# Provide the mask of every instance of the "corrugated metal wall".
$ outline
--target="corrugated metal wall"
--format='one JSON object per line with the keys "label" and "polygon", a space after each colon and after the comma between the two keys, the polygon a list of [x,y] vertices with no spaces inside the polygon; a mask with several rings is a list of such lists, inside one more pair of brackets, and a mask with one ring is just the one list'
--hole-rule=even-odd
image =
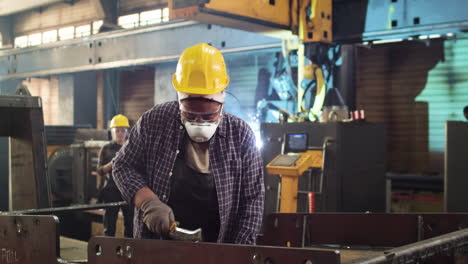
{"label": "corrugated metal wall", "polygon": [[249,122],[251,118],[250,116],[256,114],[256,106],[257,102],[255,101],[259,70],[265,68],[272,72],[274,59],[275,59],[274,52],[260,52],[258,53],[254,53],[238,55],[229,55],[225,56],[227,66],[230,79],[230,83],[227,91],[234,96],[228,94],[226,98],[226,110],[240,117]]}
{"label": "corrugated metal wall", "polygon": [[372,122],[385,122],[387,127],[387,138],[388,142],[387,165],[388,170],[395,171],[418,173],[443,172],[443,152],[445,139],[444,124],[445,120],[454,118],[458,119],[462,118],[463,102],[467,103],[468,85],[468,69],[466,61],[468,54],[468,40],[448,41],[434,40],[430,44],[419,42],[410,42],[380,45],[358,48],[357,83],[357,108],[366,110],[367,119]]}
{"label": "corrugated metal wall", "polygon": [[20,13],[14,17],[14,31],[16,36],[22,35],[22,33],[49,28],[55,28],[59,25],[74,25],[82,23],[90,22],[94,20],[102,19],[102,15],[98,14],[96,3],[94,0],[80,0],[72,5],[65,3],[56,4],[42,9],[31,10],[26,12]]}
{"label": "corrugated metal wall", "polygon": [[44,125],[59,125],[59,117],[60,111],[59,111],[58,88],[58,80],[56,76],[48,78],[30,78],[23,82],[28,88],[30,92],[33,96],[41,96],[43,105]]}
{"label": "corrugated metal wall", "polygon": [[155,91],[154,87],[155,81],[154,82],[155,71],[154,67],[140,67],[133,70],[121,71],[120,107],[121,112],[128,117],[132,125],[137,121],[144,112],[154,106],[154,95]]}

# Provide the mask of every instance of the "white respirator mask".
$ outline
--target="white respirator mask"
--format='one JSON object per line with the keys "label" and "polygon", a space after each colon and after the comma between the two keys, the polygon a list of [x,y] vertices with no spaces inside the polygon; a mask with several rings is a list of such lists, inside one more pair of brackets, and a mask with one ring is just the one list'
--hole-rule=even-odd
{"label": "white respirator mask", "polygon": [[194,142],[201,143],[209,141],[213,136],[214,135],[219,124],[219,121],[215,122],[201,122],[203,123],[196,122],[192,122],[184,120],[181,121],[184,125],[189,136]]}
{"label": "white respirator mask", "polygon": [[[181,114],[181,120],[191,140],[197,143],[201,143],[209,141],[214,135],[222,117],[222,112],[225,94],[225,90],[213,95],[201,95],[197,94],[195,95],[186,93],[178,92],[178,97],[180,106]],[[192,98],[202,98],[220,103],[221,104],[219,108],[216,112],[208,113],[201,113],[185,111],[184,110],[180,102],[187,99]],[[219,114],[219,116],[216,122],[211,121]]]}

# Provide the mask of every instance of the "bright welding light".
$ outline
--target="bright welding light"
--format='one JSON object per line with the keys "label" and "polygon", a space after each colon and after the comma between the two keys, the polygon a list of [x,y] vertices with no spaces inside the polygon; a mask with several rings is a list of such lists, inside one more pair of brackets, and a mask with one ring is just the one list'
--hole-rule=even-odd
{"label": "bright welding light", "polygon": [[260,150],[263,146],[263,142],[261,138],[260,131],[258,130],[254,130],[254,132],[256,139],[256,147]]}
{"label": "bright welding light", "polygon": [[428,38],[439,38],[442,36],[439,34],[433,34],[428,36],[430,37]]}
{"label": "bright welding light", "polygon": [[453,37],[454,35],[454,33],[447,33],[446,36],[449,37]]}
{"label": "bright welding light", "polygon": [[263,142],[261,138],[260,129],[260,123],[255,121],[250,121],[252,122],[248,122],[249,125],[253,131],[255,136],[256,146],[259,150],[260,149],[263,147]]}
{"label": "bright welding light", "polygon": [[404,40],[401,38],[397,39],[383,40],[381,40],[373,41],[373,44],[380,44],[391,43],[400,42]]}
{"label": "bright welding light", "polygon": [[422,35],[418,37],[420,38],[418,39],[428,39],[428,36]]}

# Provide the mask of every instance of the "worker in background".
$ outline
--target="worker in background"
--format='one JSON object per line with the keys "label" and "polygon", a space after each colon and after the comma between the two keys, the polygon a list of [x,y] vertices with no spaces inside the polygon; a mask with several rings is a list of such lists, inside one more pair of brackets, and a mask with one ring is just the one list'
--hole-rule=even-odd
{"label": "worker in background", "polygon": [[[112,139],[113,140],[105,145],[100,149],[97,173],[104,179],[104,186],[99,195],[99,202],[110,203],[123,201],[122,197],[113,179],[113,164],[112,160],[125,142],[130,127],[128,118],[120,114],[113,117],[110,124],[110,128]],[[133,237],[133,224],[134,208],[130,205],[125,205],[127,206],[107,208],[105,211],[103,219],[104,229],[104,234],[107,236],[115,236],[117,219],[119,210],[121,207],[124,218],[124,233],[125,237]]]}
{"label": "worker in background", "polygon": [[178,101],[157,105],[144,114],[130,132],[128,140],[114,160],[114,178],[124,198],[138,208],[134,228],[134,238],[164,238],[168,235],[170,225],[177,221],[180,227],[193,230],[202,227],[204,241],[243,244],[254,244],[261,224],[264,200],[263,169],[259,151],[256,147],[254,134],[245,121],[224,111],[225,90],[229,82],[224,59],[219,50],[206,44],[202,43],[186,49],[181,55],[172,82],[177,91]]}

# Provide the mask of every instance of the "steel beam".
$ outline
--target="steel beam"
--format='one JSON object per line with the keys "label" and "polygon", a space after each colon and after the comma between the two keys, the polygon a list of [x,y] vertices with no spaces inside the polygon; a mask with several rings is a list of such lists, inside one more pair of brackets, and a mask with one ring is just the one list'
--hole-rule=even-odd
{"label": "steel beam", "polygon": [[49,215],[59,213],[65,213],[81,211],[100,209],[105,209],[113,207],[118,207],[127,205],[127,202],[121,202],[107,203],[88,205],[76,205],[64,207],[45,208],[37,209],[33,209],[17,211],[12,211],[0,213],[0,217],[3,213],[3,215],[44,215],[48,214]]}
{"label": "steel beam", "polygon": [[47,173],[47,162],[42,107],[42,102],[40,97],[23,96],[8,96],[2,95],[0,98],[0,120],[3,124],[0,128],[0,136],[10,137],[9,166],[9,181],[10,195],[9,197],[10,209],[19,209],[42,208],[51,207],[50,192],[50,185]]}
{"label": "steel beam", "polygon": [[363,246],[379,248],[397,247],[442,235],[468,227],[468,214],[388,214],[380,213],[376,214],[356,213],[317,213],[309,214],[305,213],[291,214],[274,213],[268,216],[265,220],[264,234],[258,238],[258,245],[285,246],[285,242],[294,247],[314,246],[326,244],[348,246]]}
{"label": "steel beam", "polygon": [[264,36],[258,34],[212,25],[202,24],[190,21],[175,21],[157,26],[132,30],[122,30],[110,32],[89,37],[29,48],[11,50],[0,53],[0,80],[37,76],[116,68],[158,63],[176,60],[181,52],[189,46],[202,42],[210,43],[225,53],[229,53],[255,50],[276,49],[280,47],[282,42],[278,39]]}
{"label": "steel beam", "polygon": [[333,29],[335,42],[355,42],[381,40],[417,38],[421,35],[425,36],[436,35],[443,35],[449,33],[456,34],[468,30],[468,13],[465,11],[468,7],[468,2],[457,0],[398,0],[393,1],[371,0],[350,0],[346,1],[338,0],[333,1],[333,16],[334,20]]}
{"label": "steel beam", "polygon": [[467,263],[465,258],[468,245],[468,229],[464,229],[459,231],[453,232],[426,240],[385,251],[383,255],[363,260],[356,260],[351,263],[356,264],[375,264],[398,263],[403,263],[407,264],[414,263],[427,263],[424,261],[439,256],[456,256],[463,255],[462,260],[457,261],[453,261],[453,263]]}
{"label": "steel beam", "polygon": [[211,243],[198,243],[174,241],[153,240],[141,239],[125,239],[106,237],[92,237],[88,244],[88,263],[92,264],[109,263],[137,263],[144,264],[148,263],[161,264],[172,263],[176,264],[189,263],[218,264],[218,263],[229,264],[251,263],[254,264],[271,264],[275,263],[282,264],[286,263],[293,264],[315,263],[328,264],[340,264],[340,253],[336,251],[303,249],[279,247],[266,247],[247,245],[217,244]]}

